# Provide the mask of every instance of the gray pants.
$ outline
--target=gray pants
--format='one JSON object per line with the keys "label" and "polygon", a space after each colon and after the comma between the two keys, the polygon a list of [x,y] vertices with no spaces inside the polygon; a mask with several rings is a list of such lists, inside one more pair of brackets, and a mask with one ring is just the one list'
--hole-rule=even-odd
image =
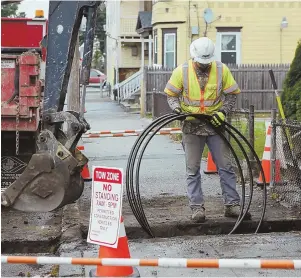
{"label": "gray pants", "polygon": [[183,133],[183,142],[182,142],[185,153],[186,165],[186,173],[187,189],[190,207],[192,208],[202,206],[204,202],[203,194],[201,186],[201,180],[200,167],[202,155],[205,144],[207,144],[217,168],[220,180],[225,205],[240,204],[240,197],[236,190],[236,176],[230,158],[230,150],[219,135],[205,136],[201,136]]}

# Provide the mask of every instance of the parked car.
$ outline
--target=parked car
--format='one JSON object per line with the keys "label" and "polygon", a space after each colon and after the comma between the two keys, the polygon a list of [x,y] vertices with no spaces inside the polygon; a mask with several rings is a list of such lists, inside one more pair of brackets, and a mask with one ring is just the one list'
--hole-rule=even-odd
{"label": "parked car", "polygon": [[106,79],[106,75],[104,74],[100,71],[96,69],[91,69],[90,72],[89,85],[92,86],[100,86],[100,84],[104,82]]}

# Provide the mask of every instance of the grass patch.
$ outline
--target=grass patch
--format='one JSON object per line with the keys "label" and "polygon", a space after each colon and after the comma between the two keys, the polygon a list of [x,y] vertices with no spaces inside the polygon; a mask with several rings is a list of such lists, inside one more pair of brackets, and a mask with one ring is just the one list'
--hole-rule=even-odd
{"label": "grass patch", "polygon": [[51,277],[59,277],[59,265],[54,265],[52,268],[50,273]]}
{"label": "grass patch", "polygon": [[266,113],[262,112],[255,112],[254,115],[255,118],[271,118],[271,113],[269,112],[264,112]]}
{"label": "grass patch", "polygon": [[255,149],[257,156],[258,154],[259,159],[261,159],[263,154],[265,143],[266,135],[265,122],[255,122],[255,132],[254,130],[255,136],[254,149]]}
{"label": "grass patch", "polygon": [[145,118],[150,119],[152,119],[152,113],[146,113]]}

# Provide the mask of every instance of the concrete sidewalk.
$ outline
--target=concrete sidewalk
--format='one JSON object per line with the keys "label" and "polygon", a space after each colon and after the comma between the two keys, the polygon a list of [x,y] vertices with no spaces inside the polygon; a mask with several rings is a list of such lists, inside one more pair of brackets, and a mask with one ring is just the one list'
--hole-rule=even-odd
{"label": "concrete sidewalk", "polygon": [[[300,253],[301,247],[301,236],[300,232],[292,232],[290,233],[275,233],[255,235],[210,236],[186,237],[152,239],[140,240],[130,240],[129,243],[131,258],[181,258],[232,259],[301,259]],[[141,277],[301,277],[301,270],[274,270],[252,269],[198,269],[141,267],[138,267]],[[28,276],[26,275],[42,277],[50,274],[54,277],[89,277],[89,273],[91,269],[95,269],[95,266],[65,265],[58,266],[56,265],[8,265],[2,264],[1,268],[1,276],[5,277]],[[79,245],[73,245],[73,250],[67,245],[61,246],[57,255],[62,256],[73,257],[98,258],[98,246],[89,244],[83,242]],[[35,256],[53,256],[53,254],[32,254]]]}

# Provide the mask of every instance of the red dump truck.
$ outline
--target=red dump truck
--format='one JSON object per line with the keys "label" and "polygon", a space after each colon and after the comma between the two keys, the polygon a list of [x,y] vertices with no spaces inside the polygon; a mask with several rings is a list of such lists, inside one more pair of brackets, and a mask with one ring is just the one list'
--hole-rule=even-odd
{"label": "red dump truck", "polygon": [[36,11],[36,18],[1,18],[1,125],[1,134],[2,140],[1,149],[2,153],[1,160],[1,187],[7,187],[20,176],[35,150],[35,140],[41,115],[41,106],[42,102],[45,73],[45,67],[46,49],[43,45],[43,39],[47,32],[47,21],[43,15],[43,11]]}
{"label": "red dump truck", "polygon": [[[43,16],[43,11],[38,11],[35,18],[1,18],[2,54],[1,116],[2,152],[2,186],[4,190],[1,194],[1,206],[27,212],[41,212],[52,211],[74,202],[80,197],[83,191],[85,178],[81,175],[88,162],[88,158],[79,150],[78,145],[82,135],[90,129],[90,125],[84,117],[83,111],[65,110],[65,101],[70,97],[71,101],[80,99],[79,81],[74,90],[67,90],[71,73],[77,79],[77,65],[73,63],[74,54],[76,49],[82,19],[86,17],[86,26],[83,31],[85,45],[81,71],[82,101],[85,97],[86,87],[89,83],[89,75],[91,67],[97,15],[97,11],[100,1],[49,1],[48,21]],[[1,1],[1,6],[11,2]]]}

